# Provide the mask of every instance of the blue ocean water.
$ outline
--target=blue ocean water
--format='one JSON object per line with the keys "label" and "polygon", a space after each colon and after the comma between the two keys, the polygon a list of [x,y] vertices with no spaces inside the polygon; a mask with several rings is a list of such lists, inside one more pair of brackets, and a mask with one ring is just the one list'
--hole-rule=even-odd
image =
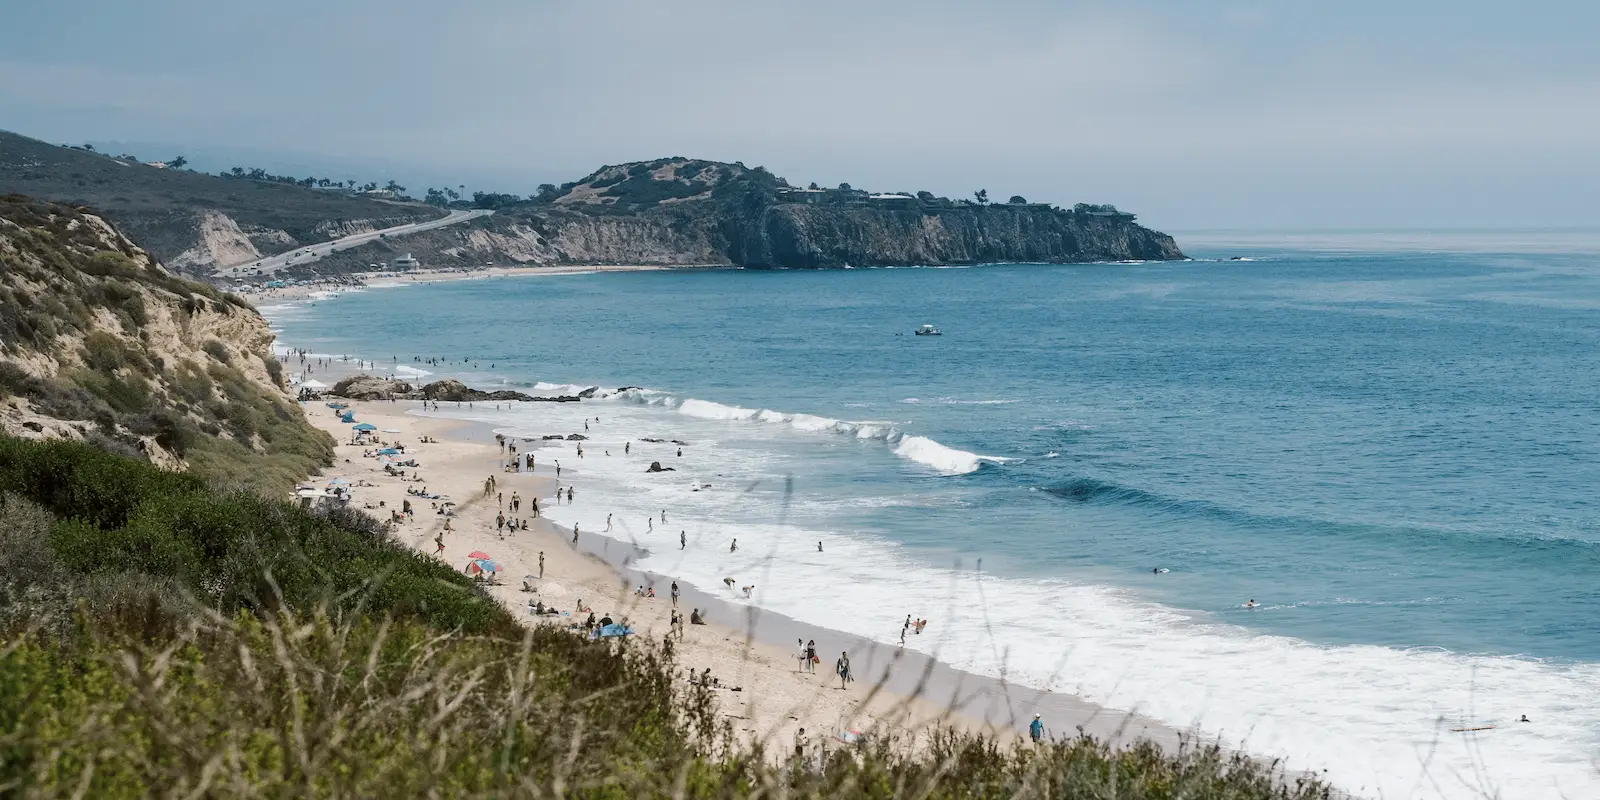
{"label": "blue ocean water", "polygon": [[[648,546],[657,509],[714,546],[681,554],[666,546],[651,567],[710,587],[731,572],[762,576],[758,602],[804,619],[890,640],[907,612],[934,619],[927,645],[955,663],[1233,736],[1306,767],[1324,765],[1343,786],[1395,796],[1460,796],[1496,786],[1519,798],[1600,792],[1593,761],[1600,749],[1600,510],[1593,499],[1600,480],[1600,259],[1590,252],[1289,249],[1245,244],[1191,255],[1251,257],[1243,261],[788,272],[652,272],[483,279],[349,293],[307,304],[266,308],[285,345],[373,359],[383,368],[549,391],[565,386],[644,387],[576,406],[459,410],[521,434],[565,433],[596,415],[587,459],[562,456],[589,504],[566,512],[591,531],[613,512]],[[620,455],[623,440],[640,455],[680,466],[671,483],[652,483]],[[1447,728],[1499,723],[1502,728],[1469,741]],[[1468,776],[1441,785],[1420,777],[1434,770]],[[640,444],[641,437],[684,439],[687,448]],[[940,325],[942,337],[911,336],[920,323]],[[738,535],[744,556],[730,556],[720,542]]]}

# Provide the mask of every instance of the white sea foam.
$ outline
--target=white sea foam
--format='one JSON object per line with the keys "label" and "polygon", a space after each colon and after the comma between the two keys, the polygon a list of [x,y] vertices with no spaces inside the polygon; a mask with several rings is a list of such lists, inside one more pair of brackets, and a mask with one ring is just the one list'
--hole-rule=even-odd
{"label": "white sea foam", "polygon": [[593,385],[561,384],[538,381],[532,387],[535,392],[571,396],[595,387]]}
{"label": "white sea foam", "polygon": [[400,377],[419,378],[433,374],[431,371],[421,369],[402,364],[393,367],[393,374]]}
{"label": "white sea foam", "polygon": [[[1178,727],[1194,726],[1259,755],[1287,757],[1289,769],[1321,769],[1342,788],[1368,796],[1438,798],[1493,796],[1496,789],[1520,798],[1600,797],[1600,777],[1591,765],[1600,713],[1583,699],[1600,695],[1600,666],[1363,645],[1327,646],[1252,632],[1225,615],[1200,615],[1144,601],[1124,591],[1057,578],[998,577],[929,562],[899,545],[867,532],[833,529],[825,520],[830,498],[814,501],[748,488],[788,473],[792,448],[804,448],[808,432],[791,424],[794,415],[771,414],[740,446],[721,446],[715,439],[727,421],[760,421],[763,411],[637,392],[591,429],[583,461],[563,453],[564,480],[580,483],[578,504],[546,506],[548,516],[597,534],[615,514],[613,537],[652,549],[637,566],[726,596],[731,603],[754,603],[804,621],[892,643],[907,612],[932,620],[926,635],[909,637],[908,647],[936,654],[958,668],[1082,696],[1113,709],[1134,709]],[[516,404],[518,411],[476,414],[519,436],[580,427],[591,406],[532,408]],[[925,449],[957,467],[969,466],[968,457],[922,437],[904,436],[893,449]],[[638,443],[643,436],[691,438],[682,455]],[[638,468],[640,460],[669,456],[678,472],[645,476]],[[894,505],[906,488],[886,480],[883,497],[864,498],[863,505]],[[752,600],[722,589],[723,576],[758,584]],[[819,509],[802,523],[783,524],[783,508]],[[1496,723],[1493,729],[1465,735],[1448,729]],[[689,549],[677,550],[677,531],[688,531]],[[636,444],[631,458],[620,456],[624,440]],[[1535,721],[1527,726],[1510,722],[1523,713]],[[671,525],[658,524],[663,507],[671,513]],[[731,537],[739,538],[739,552],[727,552]]]}
{"label": "white sea foam", "polygon": [[931,439],[913,435],[902,436],[894,449],[896,454],[908,459],[927,465],[945,474],[961,474],[974,471],[979,468],[983,458],[972,453],[951,448]]}
{"label": "white sea foam", "polygon": [[1008,458],[978,454],[953,448],[926,437],[906,434],[892,422],[874,421],[849,421],[809,414],[740,407],[692,398],[682,399],[658,392],[648,393],[644,390],[631,390],[618,394],[616,398],[641,404],[671,407],[684,416],[707,420],[748,421],[785,425],[798,431],[835,433],[860,439],[883,440],[899,456],[935,469],[942,474],[953,475],[968,473],[979,469],[983,463],[1005,463]]}

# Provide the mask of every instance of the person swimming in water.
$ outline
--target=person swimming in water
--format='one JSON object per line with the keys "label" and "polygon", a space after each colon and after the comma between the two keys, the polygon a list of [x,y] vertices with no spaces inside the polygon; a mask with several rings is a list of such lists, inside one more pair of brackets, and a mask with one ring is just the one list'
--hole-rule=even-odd
{"label": "person swimming in water", "polygon": [[1246,608],[1254,608],[1258,606],[1256,602],[1252,597],[1245,605]]}

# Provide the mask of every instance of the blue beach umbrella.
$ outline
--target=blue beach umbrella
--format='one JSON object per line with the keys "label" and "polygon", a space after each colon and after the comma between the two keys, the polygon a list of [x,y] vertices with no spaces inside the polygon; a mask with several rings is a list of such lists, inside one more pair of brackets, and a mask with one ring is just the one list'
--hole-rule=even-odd
{"label": "blue beach umbrella", "polygon": [[375,425],[368,423],[361,423],[353,426],[353,430],[362,431],[373,431],[377,430]]}
{"label": "blue beach umbrella", "polygon": [[497,573],[503,569],[498,563],[488,559],[476,559],[469,563],[465,570],[469,574],[477,574],[481,572]]}

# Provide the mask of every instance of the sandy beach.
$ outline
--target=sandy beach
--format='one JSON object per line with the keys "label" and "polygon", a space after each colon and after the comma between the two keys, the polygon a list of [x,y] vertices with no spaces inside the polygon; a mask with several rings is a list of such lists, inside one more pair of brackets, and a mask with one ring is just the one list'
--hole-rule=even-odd
{"label": "sandy beach", "polygon": [[[631,545],[582,529],[574,546],[572,532],[533,515],[532,498],[544,509],[556,502],[556,490],[573,489],[575,503],[584,503],[582,475],[569,468],[559,480],[549,458],[539,458],[540,442],[515,440],[520,451],[534,450],[535,472],[508,472],[494,430],[486,425],[423,415],[418,402],[350,402],[357,421],[376,425],[378,441],[405,448],[401,460],[416,459],[417,468],[404,468],[405,478],[388,474],[375,456],[378,445],[352,443],[352,432],[323,401],[304,404],[309,419],[339,441],[335,465],[317,484],[342,477],[353,488],[351,506],[388,520],[410,499],[414,516],[394,525],[399,540],[431,555],[441,534],[444,546],[438,557],[460,570],[475,551],[487,553],[504,568],[490,592],[527,623],[565,625],[585,620],[577,604],[630,625],[638,636],[660,643],[670,632],[672,578],[640,573],[628,567],[637,553]],[[1080,729],[1111,742],[1147,738],[1175,747],[1178,732],[1137,715],[1104,709],[1068,695],[1041,692],[958,671],[925,655],[802,623],[749,606],[736,606],[709,596],[699,588],[681,584],[680,612],[702,609],[708,624],[683,626],[682,640],[673,635],[673,647],[684,676],[708,669],[717,682],[721,709],[741,735],[767,743],[773,752],[789,752],[803,727],[808,741],[820,747],[857,731],[892,730],[914,742],[936,724],[994,734],[1007,741],[1024,734],[1035,712],[1041,715],[1051,736],[1068,736]],[[795,640],[815,641],[820,662],[802,672]],[[842,689],[833,668],[842,651],[848,653],[854,680]],[[542,601],[570,616],[535,618],[528,609],[531,600]],[[499,531],[495,519],[500,513],[529,523],[527,530]],[[454,516],[439,515],[436,504],[454,502]],[[523,576],[534,576],[535,594],[523,591]],[[496,478],[495,494],[484,495],[485,480]],[[408,495],[408,490],[438,495],[437,501]],[[655,591],[654,599],[635,594],[640,585]],[[510,504],[514,494],[522,499],[521,510],[513,514]]]}
{"label": "sandy beach", "polygon": [[730,265],[562,265],[481,267],[464,269],[422,269],[400,273],[383,271],[353,273],[336,278],[328,278],[309,283],[270,288],[265,286],[237,291],[239,295],[255,305],[303,300],[319,292],[335,292],[361,288],[367,284],[386,285],[420,284],[501,277],[574,275],[613,272],[634,272],[733,269]]}

